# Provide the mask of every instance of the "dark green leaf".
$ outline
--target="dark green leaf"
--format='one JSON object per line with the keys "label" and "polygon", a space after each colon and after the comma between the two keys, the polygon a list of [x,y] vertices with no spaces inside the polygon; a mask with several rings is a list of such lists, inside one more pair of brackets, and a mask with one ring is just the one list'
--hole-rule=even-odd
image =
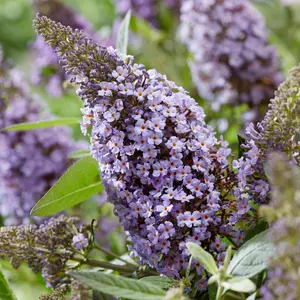
{"label": "dark green leaf", "polygon": [[203,248],[196,244],[191,242],[188,242],[186,245],[188,250],[189,250],[193,258],[200,262],[208,272],[214,275],[218,272],[218,268],[214,259],[212,255],[203,249]]}
{"label": "dark green leaf", "polygon": [[209,300],[215,300],[217,295],[218,285],[217,283],[214,283],[208,286]]}
{"label": "dark green leaf", "polygon": [[9,286],[9,285],[5,277],[1,271],[1,268],[0,270],[0,299],[3,300],[16,300],[16,298]]}
{"label": "dark green leaf", "polygon": [[140,281],[152,284],[157,286],[163,289],[167,289],[174,285],[175,281],[170,278],[169,278],[165,276],[147,276],[149,277],[144,277],[140,279]]}
{"label": "dark green leaf", "polygon": [[93,291],[93,300],[118,300],[114,297],[97,291]]}
{"label": "dark green leaf", "polygon": [[49,191],[39,200],[32,210],[31,214],[35,216],[49,216],[74,206],[80,203],[94,195],[103,191],[99,176],[98,164],[96,160],[91,157],[86,157],[77,161],[69,168]]}
{"label": "dark green leaf", "polygon": [[246,149],[241,146],[244,145],[246,142],[246,138],[240,135],[237,135],[239,144],[238,155],[239,158],[248,150]]}
{"label": "dark green leaf", "polygon": [[34,122],[22,123],[9,126],[3,129],[3,131],[25,131],[41,129],[52,127],[70,125],[79,124],[81,120],[78,118],[56,118],[58,119],[44,120]]}
{"label": "dark green leaf", "polygon": [[117,38],[117,49],[120,54],[125,55],[127,54],[128,43],[129,27],[131,16],[131,11],[129,10],[120,25],[120,26]]}
{"label": "dark green leaf", "polygon": [[275,254],[275,246],[269,241],[268,236],[268,231],[264,231],[248,241],[236,252],[232,260],[229,265],[227,272],[235,276],[251,278],[262,271],[267,268],[268,264],[268,260]]}
{"label": "dark green leaf", "polygon": [[127,278],[117,275],[108,274],[104,274],[100,272],[95,272],[84,271],[80,272],[71,272],[70,275],[93,289],[101,292],[115,297],[119,297],[127,299],[146,300],[163,300],[165,293],[162,289],[154,285],[129,278]]}
{"label": "dark green leaf", "polygon": [[87,157],[91,155],[90,150],[88,149],[81,149],[79,150],[74,152],[69,155],[68,158],[73,159],[81,158],[83,157]]}
{"label": "dark green leaf", "polygon": [[250,228],[248,231],[247,229],[245,241],[247,241],[254,237],[256,235],[268,229],[269,225],[268,224],[265,220],[261,219],[260,219],[256,225],[255,224],[254,228]]}

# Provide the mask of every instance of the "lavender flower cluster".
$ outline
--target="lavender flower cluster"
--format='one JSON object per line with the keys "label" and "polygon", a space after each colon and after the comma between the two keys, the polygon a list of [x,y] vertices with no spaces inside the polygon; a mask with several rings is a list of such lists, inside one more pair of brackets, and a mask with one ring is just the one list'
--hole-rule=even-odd
{"label": "lavender flower cluster", "polygon": [[[36,273],[41,272],[48,287],[55,289],[62,287],[65,293],[70,282],[70,278],[66,275],[66,271],[70,270],[78,265],[75,256],[84,258],[88,249],[90,230],[89,226],[81,224],[78,218],[62,216],[56,218],[52,218],[39,226],[35,225],[24,225],[0,228],[0,258],[9,258],[13,267],[17,269],[24,261]],[[82,241],[79,248],[77,240],[80,236]],[[74,264],[68,264],[73,258]]]}
{"label": "lavender flower cluster", "polygon": [[[59,59],[55,53],[41,38],[37,37],[36,41],[33,44],[31,49],[34,62],[31,73],[31,82],[36,85],[43,83],[46,84],[46,87],[49,94],[54,97],[58,97],[62,95],[64,82],[68,79],[59,64]],[[90,36],[96,38],[96,35],[90,23],[86,20],[74,10],[64,4],[59,0],[35,0],[34,4],[36,11],[43,15],[45,15],[56,21],[73,28],[82,29]],[[103,41],[103,43],[108,42],[110,41]]]}
{"label": "lavender flower cluster", "polygon": [[194,59],[190,64],[192,75],[200,95],[211,102],[213,109],[218,110],[223,104],[238,105],[247,103],[250,109],[244,116],[244,123],[247,124],[252,121],[260,121],[264,115],[269,99],[274,95],[274,91],[283,78],[279,70],[279,60],[275,48],[269,45],[267,28],[262,17],[254,7],[250,0],[210,0],[206,1],[198,0],[188,0],[183,2],[181,12],[182,36],[190,51],[194,55]]}
{"label": "lavender flower cluster", "polygon": [[264,300],[291,299],[299,299],[300,295],[300,289],[299,285],[300,277],[299,271],[300,265],[299,253],[300,253],[299,233],[298,224],[300,224],[299,218],[300,205],[300,190],[299,186],[300,174],[299,168],[294,165],[291,166],[286,156],[278,153],[273,153],[269,159],[270,175],[272,186],[272,201],[269,207],[265,207],[264,211],[267,218],[273,223],[270,230],[270,237],[273,243],[277,246],[276,250],[276,254],[272,259],[269,267],[268,278],[265,284],[260,290]]}
{"label": "lavender flower cluster", "polygon": [[[50,128],[36,131],[14,131],[0,132],[0,213],[5,219],[5,224],[23,224],[29,221],[29,212],[35,204],[63,173],[69,165],[68,154],[78,148],[71,140],[70,132],[64,128]],[[17,71],[12,69],[3,62],[0,62],[0,129],[19,123],[36,121],[52,117],[48,113],[42,111],[43,107],[30,93],[23,79]]]}
{"label": "lavender flower cluster", "polygon": [[233,167],[237,169],[238,185],[233,192],[240,208],[245,208],[238,213],[233,214],[233,218],[237,221],[241,218],[245,218],[245,216],[251,208],[251,203],[267,203],[270,188],[266,177],[264,174],[264,163],[271,152],[276,151],[284,152],[292,163],[300,166],[300,142],[296,140],[300,133],[300,66],[292,69],[290,78],[280,85],[279,89],[275,93],[275,98],[270,101],[269,109],[263,121],[257,124],[257,128],[251,123],[246,129],[249,140],[244,143],[245,153],[240,159],[233,161]]}
{"label": "lavender flower cluster", "polygon": [[[109,199],[115,206],[115,212],[129,235],[131,255],[139,257],[140,261],[156,268],[159,272],[176,278],[187,268],[189,257],[185,244],[190,241],[200,244],[216,256],[221,264],[225,254],[225,246],[220,237],[229,236],[238,243],[243,237],[242,232],[232,227],[228,218],[230,214],[230,202],[222,191],[231,189],[234,175],[228,168],[228,158],[231,152],[226,141],[217,139],[211,128],[205,123],[203,110],[184,90],[154,70],[147,70],[141,65],[134,63],[133,57],[128,57],[124,60],[120,58],[114,49],[99,46],[80,32],[56,23],[44,17],[39,17],[33,22],[37,31],[56,51],[61,57],[64,68],[72,77],[72,81],[80,86],[78,94],[84,101],[82,129],[85,134],[91,126],[92,154],[99,161],[102,179]],[[204,273],[201,265],[194,262],[192,268],[195,272],[201,288],[206,288],[205,281],[201,279]]]}

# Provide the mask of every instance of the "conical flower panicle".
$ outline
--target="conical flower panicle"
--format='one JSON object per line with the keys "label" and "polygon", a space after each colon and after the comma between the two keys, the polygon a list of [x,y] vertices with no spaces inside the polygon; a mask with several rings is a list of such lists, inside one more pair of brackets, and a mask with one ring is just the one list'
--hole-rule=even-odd
{"label": "conical flower panicle", "polygon": [[[147,70],[141,65],[134,63],[133,56],[122,60],[113,48],[105,48],[84,37],[82,33],[63,26],[41,16],[34,21],[37,32],[51,45],[62,58],[62,62],[66,71],[79,86],[78,93],[84,101],[82,128],[84,132],[91,126],[92,155],[99,161],[101,176],[110,200],[115,206],[115,212],[129,235],[131,254],[139,257],[140,261],[154,267],[162,273],[177,278],[187,267],[190,258],[184,243],[193,241],[210,251],[222,263],[225,253],[225,247],[220,238],[227,235],[239,242],[242,238],[242,233],[230,226],[228,219],[230,209],[229,200],[223,196],[223,190],[228,190],[232,184],[233,175],[228,168],[227,159],[231,152],[226,141],[216,139],[213,131],[205,122],[203,109],[181,88],[154,70]],[[205,274],[201,265],[193,262],[192,269],[197,273],[195,280],[201,279]]]}
{"label": "conical flower panicle", "polygon": [[[71,132],[65,128],[50,128],[31,131],[0,131],[0,214],[5,218],[5,224],[13,225],[21,224],[29,222],[30,216],[30,211],[35,204],[58,179],[70,165],[70,160],[66,157],[72,152],[79,148],[79,145],[72,141]],[[38,121],[42,119],[50,119],[51,115],[45,111],[42,102],[35,98],[26,85],[20,73],[1,62],[0,67],[0,130],[8,126],[17,124],[18,123]]]}
{"label": "conical flower panicle", "polygon": [[219,110],[223,104],[238,105],[247,103],[250,109],[244,116],[244,123],[248,124],[252,121],[260,121],[263,117],[270,99],[278,85],[284,79],[279,70],[279,59],[275,48],[268,43],[268,32],[263,18],[253,5],[250,0],[223,0],[219,1],[187,0],[183,2],[181,11],[182,37],[194,57],[190,64],[192,75],[200,95],[210,101],[214,109]]}

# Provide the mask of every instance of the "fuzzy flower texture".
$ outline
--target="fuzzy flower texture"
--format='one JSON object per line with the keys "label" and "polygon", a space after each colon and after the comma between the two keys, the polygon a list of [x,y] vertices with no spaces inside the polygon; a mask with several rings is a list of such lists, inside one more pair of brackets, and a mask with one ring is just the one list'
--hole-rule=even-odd
{"label": "fuzzy flower texture", "polygon": [[[5,224],[13,225],[26,223],[29,221],[30,211],[35,204],[65,171],[71,162],[67,159],[67,155],[79,148],[73,144],[69,131],[64,128],[51,128],[34,131],[12,131],[0,132],[0,213],[5,219]],[[37,121],[41,119],[48,119],[52,116],[43,111],[43,107],[40,101],[32,96],[19,73],[8,66],[2,61],[0,64],[0,129],[19,123]]]}
{"label": "fuzzy flower texture", "polygon": [[268,43],[268,32],[263,18],[253,5],[250,0],[205,0],[185,0],[181,9],[182,37],[190,51],[194,55],[194,59],[190,64],[194,82],[197,86],[200,95],[210,101],[215,110],[219,110],[222,104],[240,105],[246,102],[251,110],[244,115],[244,123],[247,124],[252,121],[261,121],[269,101],[278,85],[284,79],[279,71],[279,60],[275,48]]}
{"label": "fuzzy flower texture", "polygon": [[298,167],[290,165],[287,159],[284,155],[277,153],[273,153],[269,160],[270,176],[273,189],[272,194],[272,201],[270,207],[264,207],[264,215],[273,223],[270,230],[270,237],[273,243],[277,245],[276,254],[272,259],[270,263],[267,282],[260,290],[264,300],[279,300],[284,299],[295,300],[300,298],[300,289],[299,285],[300,277],[299,271],[300,265],[300,260],[299,256],[300,250],[300,241],[299,228],[297,224],[300,224],[300,189],[299,185],[300,177],[300,171]]}
{"label": "fuzzy flower texture", "polygon": [[[72,81],[80,86],[78,93],[84,101],[82,129],[85,133],[91,126],[92,153],[99,162],[102,177],[108,196],[115,206],[115,212],[129,235],[131,254],[139,257],[140,261],[154,267],[161,273],[177,278],[186,268],[190,257],[184,244],[192,240],[213,253],[221,264],[225,254],[225,247],[220,238],[228,235],[238,243],[242,237],[241,233],[229,224],[229,202],[221,190],[230,190],[233,174],[229,171],[227,159],[231,152],[227,142],[216,138],[210,127],[206,125],[202,108],[182,89],[154,70],[147,71],[144,66],[134,63],[132,56],[122,60],[112,48],[101,47],[85,37],[82,32],[72,30],[43,17],[39,17],[33,22],[37,31],[60,54],[66,72],[72,76]],[[193,261],[192,267],[198,274],[195,278],[199,280],[199,287],[205,288],[205,283],[202,279],[204,272],[200,265]]]}
{"label": "fuzzy flower texture", "polygon": [[[69,218],[65,216],[60,216],[56,218],[52,218],[40,225],[24,225],[0,228],[0,258],[9,258],[12,266],[17,269],[24,261],[36,273],[41,272],[48,288],[56,289],[60,287],[66,293],[70,279],[66,272],[75,268],[78,264],[76,260],[84,258],[88,250],[88,239],[90,235],[90,227],[86,225],[81,224],[79,219],[74,217]],[[85,241],[78,248],[78,240]],[[69,263],[69,260],[73,260],[73,264]]]}

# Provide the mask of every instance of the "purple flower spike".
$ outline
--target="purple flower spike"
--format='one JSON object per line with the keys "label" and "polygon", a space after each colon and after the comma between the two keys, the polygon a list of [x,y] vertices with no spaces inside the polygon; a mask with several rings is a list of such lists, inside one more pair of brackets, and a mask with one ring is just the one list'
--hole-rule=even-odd
{"label": "purple flower spike", "polygon": [[[251,108],[244,116],[245,125],[252,121],[260,121],[275,90],[284,77],[279,71],[279,60],[275,48],[268,43],[268,32],[262,16],[254,7],[250,0],[185,0],[181,7],[182,37],[194,57],[190,64],[193,79],[198,89],[199,94],[211,102],[213,109],[218,110],[223,104],[238,105],[245,103]],[[261,109],[262,104],[265,109]]]}

